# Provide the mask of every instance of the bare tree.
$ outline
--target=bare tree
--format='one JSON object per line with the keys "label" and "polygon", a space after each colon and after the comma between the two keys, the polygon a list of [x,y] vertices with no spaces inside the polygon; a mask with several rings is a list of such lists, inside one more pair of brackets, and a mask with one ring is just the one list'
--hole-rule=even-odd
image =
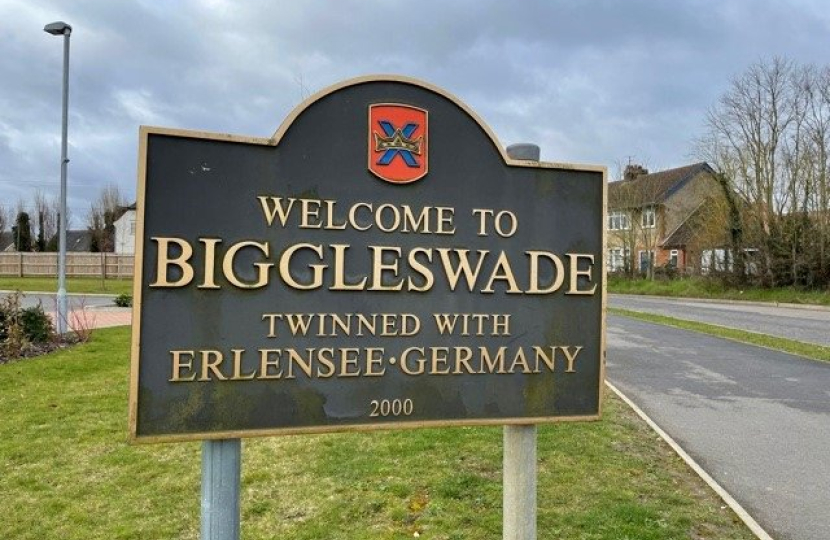
{"label": "bare tree", "polygon": [[48,245],[56,235],[58,228],[58,222],[59,204],[57,200],[48,200],[41,190],[36,190],[34,194],[34,219],[36,219],[38,224],[38,240],[39,248],[42,252],[48,249]]}
{"label": "bare tree", "polygon": [[109,184],[102,189],[96,201],[91,204],[87,219],[87,227],[92,235],[91,251],[97,252],[112,251],[114,246],[114,222],[121,207],[125,206],[125,202],[117,185]]}
{"label": "bare tree", "polygon": [[[814,285],[828,282],[828,191],[828,150],[830,146],[830,71],[812,66],[799,66],[782,58],[753,65],[745,73],[733,80],[729,89],[707,115],[707,134],[698,141],[697,153],[717,168],[725,193],[736,193],[740,202],[741,219],[736,218],[737,204],[730,210],[734,249],[741,249],[738,243],[760,249],[763,280],[769,285],[792,284]],[[740,243],[735,233],[742,227]],[[734,251],[736,258],[743,257],[742,251]]]}
{"label": "bare tree", "polygon": [[0,204],[0,235],[3,234],[8,226],[8,216],[6,208]]}

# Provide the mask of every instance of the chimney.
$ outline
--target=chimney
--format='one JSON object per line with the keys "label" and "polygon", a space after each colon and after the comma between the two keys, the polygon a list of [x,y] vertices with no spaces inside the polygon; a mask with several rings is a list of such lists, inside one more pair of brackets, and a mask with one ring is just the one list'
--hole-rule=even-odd
{"label": "chimney", "polygon": [[625,168],[624,173],[623,180],[633,180],[640,176],[649,174],[649,171],[642,166],[638,164],[628,164]]}

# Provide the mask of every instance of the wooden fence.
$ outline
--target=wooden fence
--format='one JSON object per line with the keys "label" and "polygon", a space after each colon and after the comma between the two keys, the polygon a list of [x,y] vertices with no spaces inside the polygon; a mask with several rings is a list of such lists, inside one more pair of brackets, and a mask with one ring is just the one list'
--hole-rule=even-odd
{"label": "wooden fence", "polygon": [[[81,253],[73,252],[67,254],[66,277],[125,278],[131,278],[133,274],[134,256],[110,253]],[[57,277],[58,253],[33,253],[5,252],[0,254],[0,276],[33,277],[37,276],[46,277]]]}

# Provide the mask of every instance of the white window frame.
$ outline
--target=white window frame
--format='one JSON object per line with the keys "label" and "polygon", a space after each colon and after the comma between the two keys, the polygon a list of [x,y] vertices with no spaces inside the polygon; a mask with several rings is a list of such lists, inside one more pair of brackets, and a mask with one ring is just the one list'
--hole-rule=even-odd
{"label": "white window frame", "polygon": [[626,266],[626,261],[630,254],[630,250],[627,248],[611,248],[608,250],[607,269],[611,272],[625,270]]}
{"label": "white window frame", "polygon": [[620,210],[613,210],[608,213],[608,221],[607,226],[608,230],[630,230],[630,218],[627,212]]}
{"label": "white window frame", "polygon": [[672,267],[677,268],[679,267],[679,250],[675,249],[671,249],[673,250],[670,250],[669,260],[669,264],[674,266]]}
{"label": "white window frame", "polygon": [[641,224],[642,228],[647,229],[656,228],[656,210],[654,206],[644,207],[641,216]]}

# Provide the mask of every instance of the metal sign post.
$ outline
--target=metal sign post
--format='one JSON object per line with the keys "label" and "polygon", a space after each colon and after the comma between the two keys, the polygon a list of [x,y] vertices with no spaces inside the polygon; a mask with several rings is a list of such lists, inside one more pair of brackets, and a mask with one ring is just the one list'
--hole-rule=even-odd
{"label": "metal sign post", "polygon": [[[536,540],[537,510],[537,429],[535,425],[508,425],[503,427],[503,540]],[[507,155],[513,159],[539,162],[540,158],[540,147],[532,144],[515,144],[506,148]]]}
{"label": "metal sign post", "polygon": [[240,492],[241,470],[241,440],[237,439],[205,440],[202,446],[201,526],[201,540],[240,540]]}

